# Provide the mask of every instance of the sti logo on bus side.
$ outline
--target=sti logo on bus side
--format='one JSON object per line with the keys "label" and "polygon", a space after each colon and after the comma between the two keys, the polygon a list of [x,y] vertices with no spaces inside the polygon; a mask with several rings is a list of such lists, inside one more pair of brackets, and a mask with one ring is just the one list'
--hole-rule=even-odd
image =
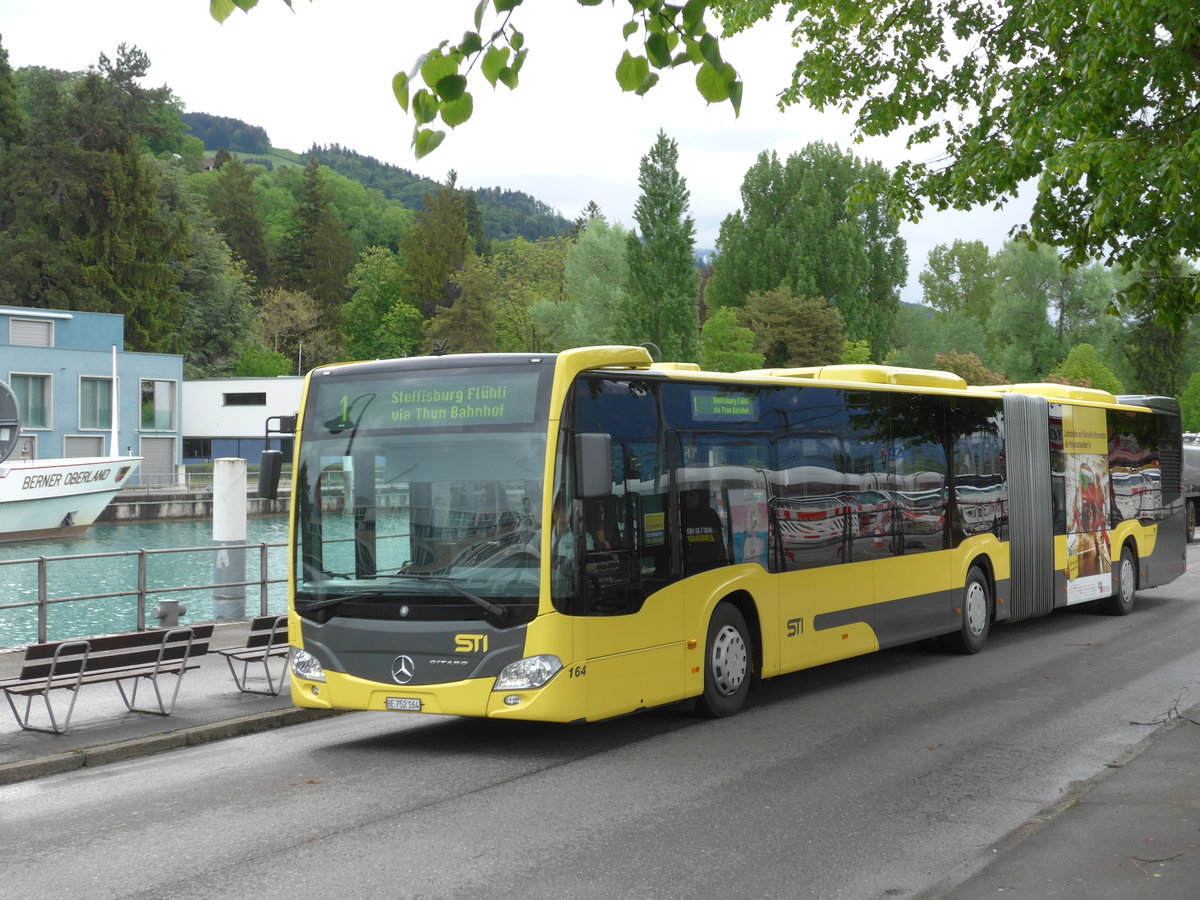
{"label": "sti logo on bus side", "polygon": [[459,634],[455,636],[455,652],[465,653],[478,652],[482,652],[486,653],[488,649],[488,639],[487,635],[472,634]]}
{"label": "sti logo on bus side", "polygon": [[787,633],[789,637],[794,637],[803,633],[803,618],[795,618],[787,620]]}

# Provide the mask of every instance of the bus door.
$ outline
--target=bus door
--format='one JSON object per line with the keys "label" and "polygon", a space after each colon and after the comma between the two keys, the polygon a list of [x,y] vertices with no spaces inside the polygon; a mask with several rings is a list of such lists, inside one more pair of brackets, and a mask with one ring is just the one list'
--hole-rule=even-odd
{"label": "bus door", "polygon": [[665,438],[659,425],[658,383],[639,379],[586,377],[574,388],[574,419],[577,432],[605,434],[611,439],[611,490],[608,496],[572,500],[578,524],[579,601],[574,605],[576,645],[586,661],[587,718],[596,719],[638,707],[658,705],[682,697],[684,669],[683,626],[679,596],[660,591],[670,580],[667,506],[668,489]]}
{"label": "bus door", "polygon": [[875,627],[880,647],[888,647],[946,632],[954,627],[954,587],[947,516],[949,488],[945,398],[937,395],[913,394],[875,394],[872,399],[880,403],[890,401],[891,439],[884,444],[888,464],[877,476],[886,485],[891,504],[886,543],[887,552],[877,557],[874,566],[875,590]]}
{"label": "bus door", "polygon": [[870,556],[878,552],[876,526],[889,511],[878,496],[863,496],[863,474],[854,468],[875,471],[873,448],[858,447],[848,419],[847,391],[822,387],[799,388],[786,414],[785,427],[775,441],[771,507],[776,538],[779,579],[779,613],[776,625],[781,672],[794,670],[874,650],[874,571]]}

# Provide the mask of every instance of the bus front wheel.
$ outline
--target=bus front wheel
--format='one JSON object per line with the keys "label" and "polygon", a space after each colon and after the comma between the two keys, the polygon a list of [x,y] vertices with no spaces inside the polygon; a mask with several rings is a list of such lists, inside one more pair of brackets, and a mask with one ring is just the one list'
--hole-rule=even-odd
{"label": "bus front wheel", "polygon": [[992,614],[992,602],[990,584],[985,574],[977,567],[971,567],[965,583],[962,605],[962,620],[959,630],[945,637],[945,644],[954,651],[965,654],[974,654],[982,649],[989,633]]}
{"label": "bus front wheel", "polygon": [[699,700],[697,710],[704,715],[715,718],[733,715],[743,706],[749,689],[752,670],[751,645],[745,620],[741,612],[731,603],[723,602],[717,605],[709,624],[705,653],[704,674],[704,691]]}

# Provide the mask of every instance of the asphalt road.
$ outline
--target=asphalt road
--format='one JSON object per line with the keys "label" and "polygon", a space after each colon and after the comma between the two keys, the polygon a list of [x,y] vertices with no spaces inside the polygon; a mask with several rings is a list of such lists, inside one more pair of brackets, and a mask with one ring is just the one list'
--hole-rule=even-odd
{"label": "asphalt road", "polygon": [[501,898],[702,897],[855,898],[914,897],[947,879],[966,878],[988,860],[992,844],[1140,741],[1172,710],[1200,701],[1200,556],[1191,548],[1192,572],[1170,586],[1140,593],[1134,615],[1120,620],[1079,608],[993,631],[983,654],[961,658],[921,644],[774,680],[757,692],[752,707],[732,719],[704,722],[673,708],[590,726],[521,725],[394,714],[357,714],[0,788],[0,896],[173,898],[274,897]]}

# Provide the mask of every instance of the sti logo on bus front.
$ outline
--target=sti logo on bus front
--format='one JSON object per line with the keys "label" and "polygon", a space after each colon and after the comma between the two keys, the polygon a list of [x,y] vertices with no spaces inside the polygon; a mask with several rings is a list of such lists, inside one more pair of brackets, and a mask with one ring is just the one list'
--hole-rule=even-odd
{"label": "sti logo on bus front", "polygon": [[478,652],[482,652],[486,653],[488,648],[488,639],[487,635],[472,634],[459,634],[455,636],[455,652],[465,653]]}

